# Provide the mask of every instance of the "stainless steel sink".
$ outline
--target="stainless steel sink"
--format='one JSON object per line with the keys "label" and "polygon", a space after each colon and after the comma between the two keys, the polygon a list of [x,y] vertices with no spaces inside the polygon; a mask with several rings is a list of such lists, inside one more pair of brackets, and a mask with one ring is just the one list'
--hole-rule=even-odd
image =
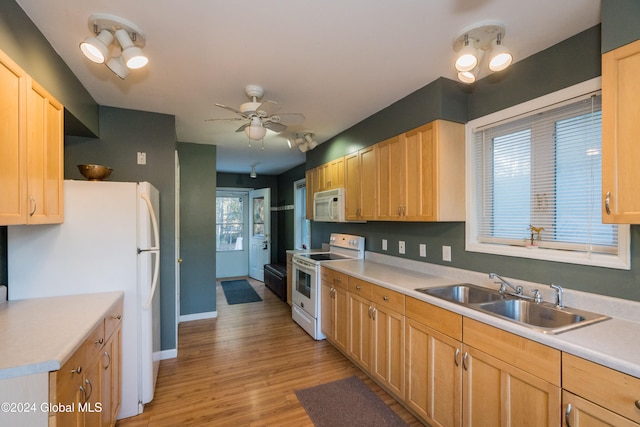
{"label": "stainless steel sink", "polygon": [[550,333],[554,334],[568,330],[588,325],[597,322],[610,318],[596,313],[565,307],[561,309],[549,303],[536,303],[532,301],[517,299],[506,300],[490,302],[477,305],[475,308],[539,330],[546,333]]}
{"label": "stainless steel sink", "polygon": [[502,294],[496,290],[465,283],[439,287],[415,289],[416,291],[475,309],[491,315],[496,316],[545,333],[556,334],[605,320],[610,318],[600,314],[567,307],[560,308],[553,304],[545,302],[537,302],[524,296],[509,294]]}
{"label": "stainless steel sink", "polygon": [[457,284],[441,287],[416,289],[416,291],[420,292],[460,304],[473,304],[484,303],[504,299],[504,296],[493,290],[470,284]]}

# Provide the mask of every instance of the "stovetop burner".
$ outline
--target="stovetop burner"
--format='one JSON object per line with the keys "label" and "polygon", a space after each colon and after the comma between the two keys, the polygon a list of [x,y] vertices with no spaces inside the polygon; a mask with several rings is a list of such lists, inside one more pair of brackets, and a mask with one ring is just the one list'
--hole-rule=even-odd
{"label": "stovetop burner", "polygon": [[312,253],[310,254],[301,254],[306,258],[308,258],[315,261],[326,261],[330,260],[349,259],[349,258],[338,254],[332,253]]}

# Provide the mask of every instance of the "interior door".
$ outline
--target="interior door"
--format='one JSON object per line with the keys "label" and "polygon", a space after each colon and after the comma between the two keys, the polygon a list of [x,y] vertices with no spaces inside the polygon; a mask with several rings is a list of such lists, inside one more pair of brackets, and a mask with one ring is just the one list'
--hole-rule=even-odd
{"label": "interior door", "polygon": [[250,236],[249,265],[249,276],[260,281],[264,281],[264,265],[271,263],[270,200],[270,188],[262,188],[264,189],[253,190],[249,192],[249,232]]}

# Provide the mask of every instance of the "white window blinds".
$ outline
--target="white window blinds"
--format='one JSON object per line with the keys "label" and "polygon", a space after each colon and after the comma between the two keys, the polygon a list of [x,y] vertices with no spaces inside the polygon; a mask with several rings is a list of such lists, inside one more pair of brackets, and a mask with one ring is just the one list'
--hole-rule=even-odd
{"label": "white window blinds", "polygon": [[609,254],[618,254],[618,226],[601,223],[601,98],[598,92],[475,129],[473,135],[473,159],[475,203],[474,210],[476,237],[477,242]]}

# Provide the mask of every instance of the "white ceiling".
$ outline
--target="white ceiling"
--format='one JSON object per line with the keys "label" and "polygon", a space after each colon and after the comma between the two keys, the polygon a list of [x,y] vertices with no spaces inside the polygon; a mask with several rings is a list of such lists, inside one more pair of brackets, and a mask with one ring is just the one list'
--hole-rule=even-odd
{"label": "white ceiling", "polygon": [[[209,118],[232,118],[235,114],[213,105],[218,102],[236,108],[248,99],[243,91],[247,84],[259,84],[265,89],[264,99],[278,101],[282,112],[303,113],[307,118],[302,125],[289,126],[288,131],[312,130],[319,142],[323,142],[398,100],[442,76],[455,80],[452,43],[467,26],[487,21],[500,21],[507,27],[504,41],[518,61],[551,46],[600,22],[600,0],[448,0],[271,0],[267,2],[228,0],[66,0],[60,1],[16,0],[89,92],[100,105],[170,114],[175,115],[178,141],[218,145],[218,171],[249,173],[251,164],[255,163],[258,174],[278,174],[304,162],[306,156],[297,150],[289,150],[284,135],[268,135],[264,141],[264,151],[257,142],[249,148],[246,134],[234,132],[243,122],[204,121]],[[149,65],[141,70],[132,70],[126,80],[121,80],[106,67],[86,61],[77,46],[89,35],[88,18],[93,13],[113,14],[132,22],[144,32]]]}

